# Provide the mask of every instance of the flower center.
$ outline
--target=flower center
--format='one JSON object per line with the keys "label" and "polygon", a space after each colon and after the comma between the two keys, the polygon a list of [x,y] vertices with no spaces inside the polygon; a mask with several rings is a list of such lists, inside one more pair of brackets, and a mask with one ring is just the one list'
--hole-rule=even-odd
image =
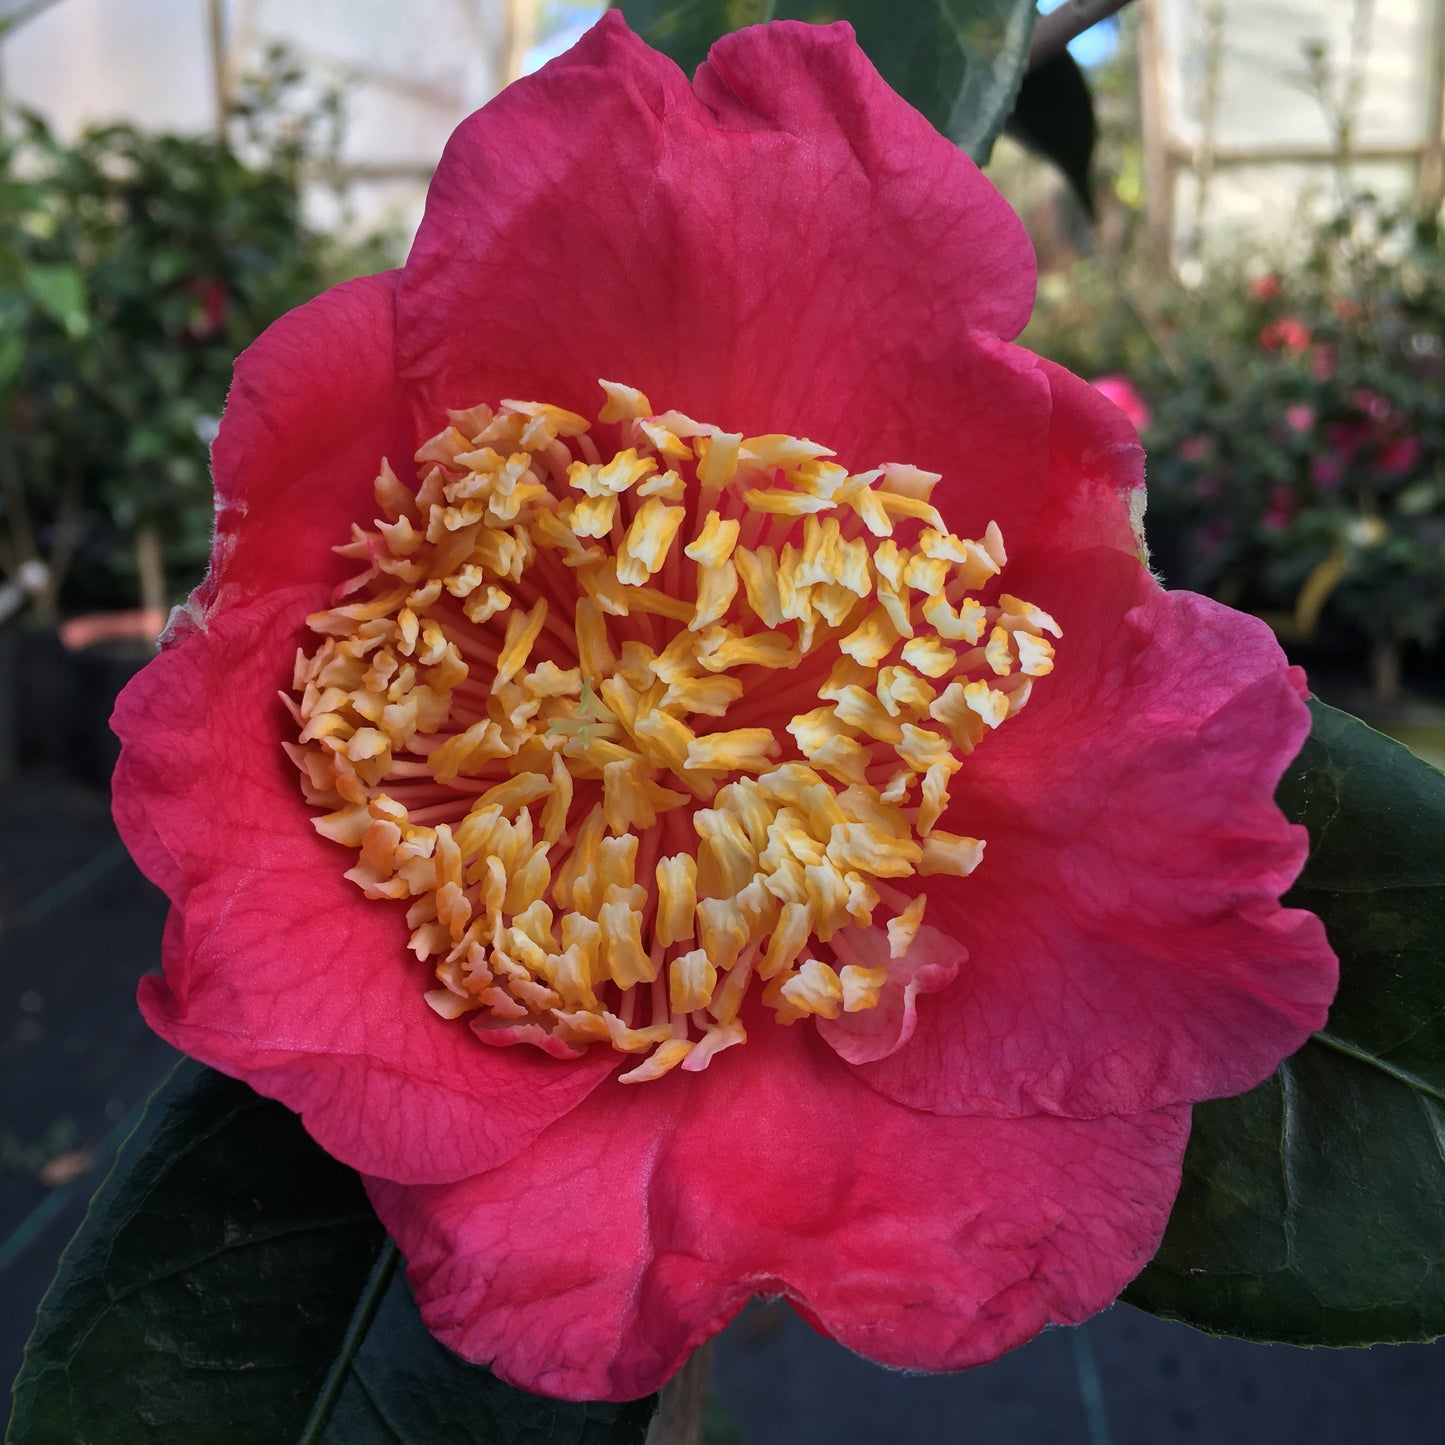
{"label": "flower center", "polygon": [[[600,429],[619,445],[604,455],[584,418],[550,405],[509,401],[449,414],[451,425],[416,452],[420,487],[413,493],[384,462],[374,490],[383,517],[337,550],[365,567],[309,625],[324,641],[298,654],[289,706],[301,733],[288,748],[321,834],[361,853],[347,876],[371,898],[407,900],[412,950],[436,975],[425,1001],[491,1043],[527,1042],[569,1058],[597,1042],[644,1057],[623,1082],[705,1067],[715,1053],[747,1038],[739,1010],[751,989],[782,1023],[875,1007],[890,971],[867,960],[903,958],[922,923],[926,897],[898,886],[919,875],[967,876],[981,861],[983,841],[939,829],[953,776],[981,738],[1024,706],[1033,678],[1051,672],[1057,625],[1040,609],[994,589],[1006,555],[993,522],[978,541],[952,535],[928,499],[938,476],[896,463],[852,475],[823,446],[784,435],[745,437],[653,407],[639,391],[606,381]],[[859,930],[886,929],[887,949],[859,949]]]}

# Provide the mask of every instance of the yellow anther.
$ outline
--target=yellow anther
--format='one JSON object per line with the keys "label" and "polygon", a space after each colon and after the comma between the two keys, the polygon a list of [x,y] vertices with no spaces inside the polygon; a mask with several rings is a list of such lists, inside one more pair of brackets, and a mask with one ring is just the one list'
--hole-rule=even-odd
{"label": "yellow anther", "polygon": [[687,494],[686,484],[678,472],[672,470],[654,474],[641,481],[636,488],[637,495],[644,498],[657,497],[667,501],[678,502],[684,500]]}
{"label": "yellow anther", "polygon": [[768,434],[749,438],[742,441],[740,456],[743,463],[763,469],[795,467],[821,457],[831,457],[836,454],[830,449],[807,440],[779,434]]}
{"label": "yellow anther", "polygon": [[904,910],[888,921],[887,932],[890,957],[897,958],[905,956],[921,925],[926,904],[926,895],[920,894],[911,901]]}
{"label": "yellow anther", "polygon": [[602,935],[602,961],[612,981],[624,991],[639,983],[650,983],[656,975],[650,959],[641,942],[642,917],[624,901],[602,903],[598,920]]}
{"label": "yellow anther", "polygon": [[690,748],[697,738],[691,729],[680,719],[668,712],[658,709],[649,711],[637,718],[633,726],[633,735],[644,756],[657,767],[666,768],[680,775],[693,769],[688,760]]}
{"label": "yellow anther", "polygon": [[837,972],[842,992],[842,1005],[845,1012],[859,1012],[877,1006],[881,990],[888,980],[888,971],[886,967],[868,968],[850,963]]}
{"label": "yellow anther", "polygon": [[593,681],[593,685],[610,675],[617,664],[617,657],[610,647],[605,619],[599,604],[593,598],[585,597],[578,600],[575,615],[579,670],[584,680]]}
{"label": "yellow anther", "polygon": [[808,959],[797,974],[783,982],[780,991],[782,998],[790,1005],[797,1017],[814,1015],[835,1019],[842,1010],[844,1003],[843,986],[837,973],[825,963],[815,959]]}
{"label": "yellow anther", "polygon": [[921,854],[921,846],[910,838],[893,837],[865,822],[854,822],[835,826],[831,831],[826,856],[841,872],[857,871],[878,878],[908,877],[916,870]]}
{"label": "yellow anther", "polygon": [[1042,609],[1006,593],[1000,593],[998,600],[998,606],[1003,624],[1011,629],[1020,627],[1035,634],[1048,633],[1057,638],[1062,638],[1062,633],[1056,621]]}
{"label": "yellow anther", "polygon": [[710,733],[694,739],[688,746],[686,765],[689,769],[724,773],[760,771],[770,766],[779,749],[777,740],[771,731],[765,728],[745,728]]}
{"label": "yellow anther", "polygon": [[578,538],[605,538],[611,531],[617,515],[617,498],[609,492],[597,495],[584,497],[573,506],[570,518],[571,527]]}
{"label": "yellow anther", "polygon": [[725,674],[676,679],[668,684],[660,703],[662,708],[677,708],[687,713],[716,717],[725,716],[729,707],[743,695],[744,689],[741,680]]}
{"label": "yellow anther", "polygon": [[949,874],[962,877],[972,873],[982,860],[985,845],[984,841],[964,836],[950,834],[935,830],[923,841],[921,863],[918,870],[924,875]]}
{"label": "yellow anther", "polygon": [[732,898],[748,885],[759,865],[758,852],[748,836],[739,817],[733,812],[715,808],[695,810],[692,823],[700,842],[698,883],[701,891],[710,896]]}
{"label": "yellow anther", "polygon": [[721,620],[727,613],[738,591],[738,571],[731,559],[699,570],[697,599],[695,611],[688,624],[690,630],[699,631]]}
{"label": "yellow anther", "polygon": [[964,703],[991,729],[998,727],[1008,715],[1008,695],[991,687],[985,681],[968,683],[963,690]]}
{"label": "yellow anther", "polygon": [[718,490],[728,485],[736,474],[742,435],[715,431],[711,435],[701,438],[697,444],[698,460],[697,474],[699,482],[705,489]]}
{"label": "yellow anther", "polygon": [[604,380],[599,383],[608,398],[599,415],[599,421],[607,424],[627,421],[633,419],[651,416],[653,412],[652,404],[642,391],[619,383]]}
{"label": "yellow anther", "polygon": [[742,953],[752,940],[752,930],[747,917],[735,899],[704,898],[699,901],[696,912],[699,939],[702,949],[722,972],[733,969]]}
{"label": "yellow anther", "polygon": [[723,519],[717,511],[709,511],[703,527],[695,539],[683,549],[686,555],[704,567],[717,567],[730,560],[740,534],[740,522],[735,518]]}
{"label": "yellow anther", "polygon": [[931,678],[939,678],[951,672],[957,666],[958,656],[956,650],[948,647],[935,635],[927,635],[910,639],[904,644],[901,654],[905,663]]}
{"label": "yellow anther", "polygon": [[[503,400],[501,406],[508,411],[521,415],[529,419],[543,418],[549,423],[554,435],[568,437],[580,436],[588,431],[590,424],[587,419],[577,414],[549,404],[511,400]],[[530,446],[535,446],[538,437],[524,442]],[[522,435],[525,440],[527,434],[524,428]]]}
{"label": "yellow anther", "polygon": [[668,428],[657,421],[644,419],[637,423],[638,428],[657,453],[671,463],[693,459],[693,449],[683,440]]}
{"label": "yellow anther", "polygon": [[625,585],[642,586],[662,568],[668,552],[686,515],[686,509],[679,506],[668,506],[661,499],[654,497],[648,499],[638,511],[630,525],[617,558],[617,577]]}
{"label": "yellow anther", "polygon": [[827,511],[834,505],[828,498],[813,496],[804,493],[775,489],[748,489],[744,494],[744,501],[751,510],[760,513],[800,517]]}
{"label": "yellow anther", "polygon": [[905,666],[889,666],[880,670],[876,688],[876,695],[890,716],[898,717],[906,713],[915,716],[923,716],[936,694],[936,689]]}
{"label": "yellow anther", "polygon": [[617,1077],[620,1083],[642,1083],[658,1078],[679,1064],[683,1064],[695,1046],[690,1040],[669,1037],[660,1043],[652,1054],[641,1064]]}
{"label": "yellow anther", "polygon": [[929,501],[934,487],[942,478],[940,473],[927,472],[909,464],[889,463],[881,468],[883,479],[882,490],[924,502]]}
{"label": "yellow anther", "polygon": [[884,610],[879,609],[868,613],[853,631],[839,640],[838,647],[863,667],[876,667],[900,639],[900,633]]}
{"label": "yellow anther", "polygon": [[913,771],[921,773],[934,766],[955,761],[949,740],[932,731],[905,722],[901,729],[903,736],[895,750],[900,759]]}
{"label": "yellow anther", "polygon": [[1001,626],[995,625],[991,631],[985,649],[985,657],[989,666],[996,675],[1005,676],[1012,671],[1014,664],[1014,656],[1010,641],[1010,635]]}
{"label": "yellow anther", "polygon": [[1047,676],[1053,669],[1054,648],[1046,639],[1018,629],[1010,634],[1018,657],[1021,671],[1028,676]]}
{"label": "yellow anther", "polygon": [[676,957],[669,967],[669,990],[671,1011],[677,1015],[685,1015],[706,1008],[711,1001],[717,980],[717,970],[703,950],[695,949]]}
{"label": "yellow anther", "polygon": [[696,896],[697,862],[691,854],[681,853],[660,859],[656,866],[658,902],[654,926],[654,938],[663,947],[693,940]]}
{"label": "yellow anther", "polygon": [[512,613],[509,617],[503,649],[498,659],[494,686],[500,687],[522,670],[544,625],[547,613],[546,599],[539,599],[528,614]]}
{"label": "yellow anther", "polygon": [[783,904],[778,923],[770,938],[765,956],[756,968],[760,978],[769,979],[790,969],[807,944],[813,932],[813,911],[807,904],[788,902]]}
{"label": "yellow anther", "polygon": [[737,550],[734,560],[746,590],[749,608],[767,629],[777,628],[783,620],[778,573],[778,559],[776,551],[770,547],[762,547],[753,552],[744,547]]}

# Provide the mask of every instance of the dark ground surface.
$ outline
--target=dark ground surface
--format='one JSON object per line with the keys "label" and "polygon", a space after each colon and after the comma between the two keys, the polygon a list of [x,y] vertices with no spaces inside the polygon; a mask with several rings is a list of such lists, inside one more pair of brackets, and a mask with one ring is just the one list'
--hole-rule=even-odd
{"label": "dark ground surface", "polygon": [[[749,1445],[1251,1445],[1445,1445],[1445,1344],[1353,1351],[1306,1351],[1214,1339],[1120,1305],[1077,1330],[1054,1330],[990,1366],[950,1377],[904,1376],[871,1366],[815,1335],[784,1306],[756,1304],[723,1333],[713,1373],[716,1393]],[[135,980],[156,963],[165,903],[133,868],[114,836],[104,792],[46,771],[0,785],[0,809],[7,824],[0,836],[0,1376],[14,1377],[40,1296],[136,1108],[174,1061],[170,1049],[147,1031],[134,1007]]]}

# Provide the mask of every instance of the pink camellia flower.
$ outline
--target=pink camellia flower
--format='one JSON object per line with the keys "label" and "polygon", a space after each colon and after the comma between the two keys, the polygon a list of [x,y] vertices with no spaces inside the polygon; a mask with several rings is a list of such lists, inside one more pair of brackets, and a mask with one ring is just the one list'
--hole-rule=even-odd
{"label": "pink camellia flower", "polygon": [[1177,1187],[1192,1102],[1251,1088],[1323,1022],[1336,969],[1317,918],[1278,906],[1307,850],[1271,797],[1309,727],[1298,684],[1264,625],[1195,595],[1163,592],[1138,556],[1141,450],[1126,418],[1087,384],[1008,342],[1029,316],[1035,276],[1022,226],[968,160],[882,83],[846,27],[774,23],[723,38],[692,83],[609,13],[574,49],[464,123],[447,149],[406,267],[340,287],[280,321],[242,357],[213,456],[219,510],[211,570],[117,710],[116,815],[131,850],[173,899],[161,976],[142,982],[145,1016],[174,1044],[296,1109],[319,1144],[362,1172],[435,1334],[513,1383],[561,1397],[628,1398],[655,1388],[755,1293],[786,1296],[818,1329],[877,1361],[928,1370],[970,1366],[1110,1302],[1156,1249]]}
{"label": "pink camellia flower", "polygon": [[1350,402],[1355,409],[1375,422],[1387,422],[1391,417],[1394,411],[1387,398],[1370,388],[1355,388],[1349,395]]}
{"label": "pink camellia flower", "polygon": [[1260,303],[1265,303],[1276,298],[1282,290],[1280,279],[1276,273],[1266,272],[1253,279],[1249,288],[1252,299]]}
{"label": "pink camellia flower", "polygon": [[1296,506],[1292,489],[1286,485],[1277,485],[1271,488],[1269,505],[1261,516],[1261,525],[1265,531],[1276,534],[1285,531],[1294,519]]}
{"label": "pink camellia flower", "polygon": [[1289,428],[1297,433],[1303,434],[1312,430],[1315,423],[1315,413],[1313,408],[1307,404],[1301,403],[1288,405],[1285,410],[1285,421]]}
{"label": "pink camellia flower", "polygon": [[1147,404],[1129,378],[1121,374],[1110,374],[1093,379],[1090,384],[1119,408],[1137,431],[1142,431],[1148,426],[1151,414]]}
{"label": "pink camellia flower", "polygon": [[188,282],[186,289],[191,300],[191,308],[185,327],[185,335],[192,340],[207,340],[218,334],[224,326],[230,303],[230,291],[223,283],[212,277],[197,277]]}
{"label": "pink camellia flower", "polygon": [[1271,351],[1284,350],[1297,356],[1308,349],[1312,338],[1312,333],[1307,325],[1295,317],[1285,317],[1268,324],[1260,332],[1259,343],[1263,349]]}
{"label": "pink camellia flower", "polygon": [[1404,436],[1382,444],[1376,459],[1375,468],[1380,475],[1393,479],[1404,475],[1415,469],[1418,464],[1422,450],[1420,439],[1415,436]]}
{"label": "pink camellia flower", "polygon": [[1367,388],[1351,392],[1350,401],[1360,415],[1352,419],[1331,424],[1325,431],[1335,456],[1326,459],[1338,480],[1347,465],[1364,462],[1368,471],[1381,478],[1395,479],[1415,469],[1421,456],[1422,445],[1418,437],[1403,430],[1408,424],[1408,418],[1394,409],[1387,399]]}

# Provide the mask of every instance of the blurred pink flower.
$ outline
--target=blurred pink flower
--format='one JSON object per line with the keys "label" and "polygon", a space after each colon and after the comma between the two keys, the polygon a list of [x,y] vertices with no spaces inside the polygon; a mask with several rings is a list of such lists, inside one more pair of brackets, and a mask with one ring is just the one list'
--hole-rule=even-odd
{"label": "blurred pink flower", "polygon": [[1288,426],[1297,433],[1304,433],[1313,429],[1315,422],[1315,412],[1308,404],[1298,403],[1285,408],[1285,419]]}
{"label": "blurred pink flower", "polygon": [[1197,545],[1200,553],[1207,557],[1218,551],[1234,537],[1234,525],[1227,520],[1219,519],[1202,526],[1197,535]]}
{"label": "blurred pink flower", "polygon": [[1254,279],[1250,286],[1251,297],[1257,302],[1267,302],[1278,296],[1281,290],[1281,283],[1278,275],[1272,272],[1268,272]]}
{"label": "blurred pink flower", "polygon": [[1393,411],[1389,401],[1377,392],[1367,388],[1358,388],[1350,393],[1349,402],[1360,412],[1377,422],[1385,422],[1391,418]]}
{"label": "blurred pink flower", "polygon": [[1283,532],[1293,520],[1295,512],[1295,503],[1292,491],[1287,485],[1277,485],[1271,489],[1271,502],[1261,518],[1261,525],[1264,530],[1273,533]]}
{"label": "blurred pink flower", "polygon": [[1147,405],[1129,378],[1121,374],[1110,374],[1093,379],[1090,384],[1121,409],[1137,431],[1142,431],[1149,425],[1151,414]]}
{"label": "blurred pink flower", "polygon": [[1297,355],[1301,354],[1309,347],[1312,336],[1309,328],[1296,317],[1285,317],[1268,324],[1260,332],[1259,343],[1267,351],[1285,350]]}
{"label": "blurred pink flower", "polygon": [[1380,450],[1376,462],[1376,472],[1387,477],[1396,477],[1412,471],[1417,464],[1421,453],[1421,443],[1416,436],[1405,436],[1389,443]]}

